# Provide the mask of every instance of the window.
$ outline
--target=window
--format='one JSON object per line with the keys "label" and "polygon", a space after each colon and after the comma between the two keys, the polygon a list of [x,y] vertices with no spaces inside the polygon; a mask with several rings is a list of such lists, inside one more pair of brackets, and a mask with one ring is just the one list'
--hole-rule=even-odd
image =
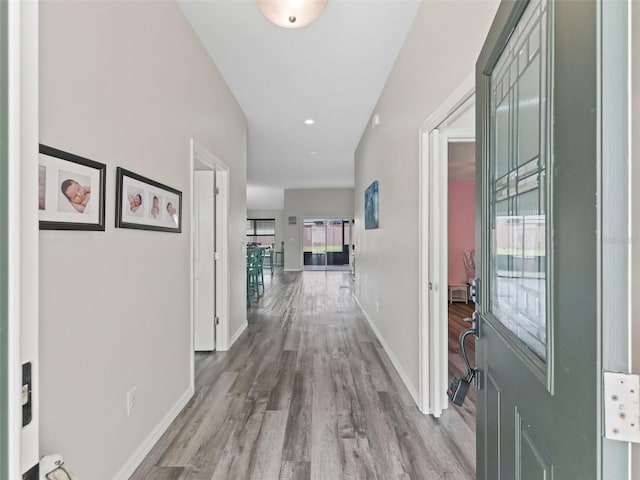
{"label": "window", "polygon": [[250,244],[263,245],[267,246],[275,243],[275,219],[247,219],[247,243]]}

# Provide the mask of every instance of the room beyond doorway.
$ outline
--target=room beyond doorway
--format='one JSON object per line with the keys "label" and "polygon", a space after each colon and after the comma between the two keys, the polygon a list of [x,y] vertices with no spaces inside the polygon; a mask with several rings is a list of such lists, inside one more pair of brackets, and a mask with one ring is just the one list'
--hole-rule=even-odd
{"label": "room beyond doorway", "polygon": [[304,218],[303,223],[303,260],[304,270],[350,270],[351,219],[336,218],[330,219]]}

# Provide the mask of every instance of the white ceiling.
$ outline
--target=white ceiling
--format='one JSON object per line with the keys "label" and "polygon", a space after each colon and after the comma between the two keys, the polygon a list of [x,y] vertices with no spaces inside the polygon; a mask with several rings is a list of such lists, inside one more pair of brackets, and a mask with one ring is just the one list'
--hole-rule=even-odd
{"label": "white ceiling", "polygon": [[[248,156],[247,173],[249,209],[283,209],[283,188],[353,187],[354,183],[354,152],[420,4],[419,0],[330,0],[322,15],[313,23],[300,29],[284,29],[273,24],[262,15],[254,0],[179,0],[180,6],[226,81],[247,117],[248,131]],[[306,118],[314,118],[315,124],[309,127],[303,123]]]}

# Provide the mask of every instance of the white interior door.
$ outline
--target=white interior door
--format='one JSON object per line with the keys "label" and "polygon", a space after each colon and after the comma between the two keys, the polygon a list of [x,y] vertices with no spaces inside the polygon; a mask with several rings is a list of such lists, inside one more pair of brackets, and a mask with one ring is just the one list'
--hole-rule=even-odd
{"label": "white interior door", "polygon": [[215,175],[213,170],[194,171],[194,303],[194,347],[196,351],[215,351],[215,302],[216,298],[215,279]]}

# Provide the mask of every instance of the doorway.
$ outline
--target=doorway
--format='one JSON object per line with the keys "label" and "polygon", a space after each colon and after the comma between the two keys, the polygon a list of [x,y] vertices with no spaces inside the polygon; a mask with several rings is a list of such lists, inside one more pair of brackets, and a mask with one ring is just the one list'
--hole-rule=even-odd
{"label": "doorway", "polygon": [[192,313],[193,351],[212,352],[216,350],[227,350],[229,341],[228,324],[229,299],[228,238],[228,167],[196,141],[191,140],[192,188]]}
{"label": "doorway", "polygon": [[[467,327],[462,321],[469,312],[462,307],[453,309],[451,333],[449,327],[449,293],[453,292],[452,300],[462,300],[469,309],[469,274],[464,269],[465,253],[473,251],[475,234],[466,223],[475,216],[475,203],[468,193],[472,190],[475,173],[475,117],[474,74],[470,73],[465,80],[424,124],[421,130],[420,191],[420,258],[419,288],[421,292],[420,299],[419,343],[420,359],[419,369],[420,411],[439,417],[448,407],[447,388],[449,384],[450,366],[453,373],[459,366],[456,350],[449,361],[449,343],[456,345],[456,333]],[[449,223],[460,228],[449,238]],[[451,302],[459,307],[460,302]],[[455,215],[462,218],[450,219]]]}
{"label": "doorway", "polygon": [[350,270],[351,219],[335,218],[330,219],[304,218],[303,223],[303,260],[304,270]]}

